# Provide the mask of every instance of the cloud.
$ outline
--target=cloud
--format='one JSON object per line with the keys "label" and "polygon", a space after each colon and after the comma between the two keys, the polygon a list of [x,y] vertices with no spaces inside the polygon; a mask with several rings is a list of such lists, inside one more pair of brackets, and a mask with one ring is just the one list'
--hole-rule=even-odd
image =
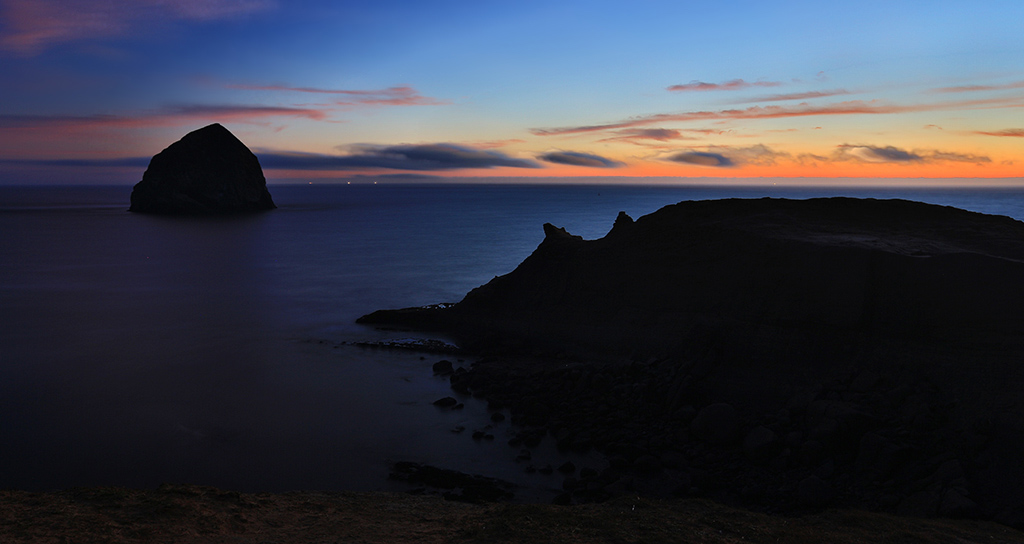
{"label": "cloud", "polygon": [[107,167],[139,167],[143,168],[147,167],[151,159],[150,157],[125,157],[127,158],[105,159],[0,159],[0,164],[9,165],[56,167],[91,168],[98,167],[102,168]]}
{"label": "cloud", "polygon": [[977,164],[988,163],[992,162],[989,157],[970,154],[966,154],[951,152],[945,152],[937,150],[933,150],[926,156],[926,160],[932,161],[951,162],[961,162]]}
{"label": "cloud", "polygon": [[[276,7],[276,2],[269,0],[147,0],[149,4],[163,8],[185,19],[205,21],[234,17],[254,12],[269,10]],[[139,4],[138,0],[132,0],[126,4]]]}
{"label": "cloud", "polygon": [[827,91],[812,91],[797,93],[792,93],[769,95],[751,98],[747,100],[744,100],[740,103],[766,102],[796,100],[802,100],[852,94],[844,89],[835,89]]}
{"label": "cloud", "polygon": [[811,153],[801,153],[796,158],[795,162],[800,165],[816,165],[816,163],[827,163],[831,161],[830,157]]}
{"label": "cloud", "polygon": [[780,82],[763,81],[749,82],[739,79],[735,79],[721,83],[708,83],[695,80],[685,84],[678,84],[667,87],[667,90],[674,92],[705,91],[728,91],[744,89],[755,86],[760,87],[772,87],[781,86]]}
{"label": "cloud", "polygon": [[725,168],[742,166],[746,165],[767,166],[774,165],[778,160],[791,158],[790,153],[776,151],[763,144],[758,144],[750,147],[709,146],[703,151],[687,151],[666,156],[664,160],[686,164]]}
{"label": "cloud", "polygon": [[157,114],[157,116],[194,118],[212,118],[241,119],[265,117],[275,117],[279,116],[304,118],[314,120],[325,120],[328,114],[324,110],[315,108],[283,107],[277,106],[239,105],[212,105],[192,104],[170,106],[165,109],[163,114]]}
{"label": "cloud", "polygon": [[342,98],[335,103],[341,105],[379,105],[402,106],[425,105],[441,105],[450,104],[450,102],[420,95],[412,86],[396,86],[384,89],[374,90],[360,90],[326,89],[307,87],[296,87],[281,85],[264,85],[226,84],[225,87],[232,89],[264,91],[289,92],[335,95]]}
{"label": "cloud", "polygon": [[448,143],[383,146],[362,145],[354,147],[353,152],[345,155],[331,155],[291,152],[261,152],[257,153],[263,168],[293,170],[327,170],[382,169],[426,171],[503,167],[526,168],[541,168],[539,164],[532,160],[510,157],[498,151],[475,149]]}
{"label": "cloud", "polygon": [[4,33],[0,40],[0,49],[24,56],[34,56],[56,44],[90,39],[114,37],[147,28],[145,21],[157,21],[169,19],[207,21],[229,18],[273,8],[276,4],[269,0],[8,0],[0,2],[0,20],[4,20]]}
{"label": "cloud", "polygon": [[614,168],[622,166],[623,163],[592,154],[576,152],[551,152],[538,156],[538,159],[548,162],[566,165],[602,168]]}
{"label": "cloud", "polygon": [[618,133],[624,137],[639,139],[648,139],[662,141],[685,138],[678,130],[674,129],[654,128],[648,129],[631,129],[620,131]]}
{"label": "cloud", "polygon": [[784,152],[776,151],[763,144],[758,144],[753,146],[737,148],[724,147],[720,148],[716,146],[709,148],[709,151],[720,151],[731,159],[735,164],[746,165],[768,166],[776,164],[777,160],[783,158],[789,158],[791,154]]}
{"label": "cloud", "polygon": [[666,157],[666,160],[679,163],[706,167],[727,168],[734,167],[735,163],[729,158],[721,154],[717,153],[693,151],[688,151],[679,153]]}
{"label": "cloud", "polygon": [[514,139],[497,140],[481,141],[465,144],[469,147],[479,149],[493,149],[524,142],[525,140],[512,138]]}
{"label": "cloud", "polygon": [[981,165],[993,162],[989,157],[970,154],[931,149],[917,150],[907,150],[892,146],[882,146],[843,144],[839,146],[828,156],[806,153],[795,156],[787,152],[775,150],[763,144],[747,147],[709,146],[700,150],[691,150],[662,156],[662,160],[691,165],[718,168],[730,168],[750,165],[757,166],[771,166],[781,162],[795,163],[801,165],[812,165],[818,163],[853,162],[885,164],[925,164],[945,162],[957,162]]}
{"label": "cloud", "polygon": [[917,163],[952,162],[962,162],[976,164],[984,164],[992,162],[989,157],[976,155],[936,150],[914,150],[910,151],[891,146],[878,146],[841,144],[829,160],[836,161],[851,161],[873,163],[908,164]]}
{"label": "cloud", "polygon": [[997,131],[975,131],[974,134],[1003,137],[1024,137],[1024,129],[1008,129]]}
{"label": "cloud", "polygon": [[890,146],[882,147],[849,145],[845,144],[840,146],[841,152],[854,159],[865,162],[893,162],[900,163],[920,161],[925,160],[920,155]]}
{"label": "cloud", "polygon": [[764,119],[828,115],[877,114],[887,114],[921,110],[921,106],[905,106],[859,101],[847,101],[819,106],[814,106],[804,103],[793,106],[756,106],[744,109],[733,109],[714,111],[687,112],[675,114],[658,114],[633,118],[613,123],[544,129],[531,129],[532,134],[543,136],[618,130],[657,123],[741,119]]}
{"label": "cloud", "polygon": [[1024,100],[1017,97],[963,101],[943,102],[926,104],[904,105],[875,101],[854,100],[822,105],[813,105],[806,103],[783,106],[755,106],[743,109],[733,109],[639,116],[611,123],[565,127],[529,129],[532,134],[540,136],[560,135],[619,130],[654,124],[662,124],[672,122],[682,122],[751,119],[770,119],[815,116],[850,115],[879,115],[916,112],[950,110],[965,108],[1017,108],[1024,107]]}
{"label": "cloud", "polygon": [[1024,88],[1024,81],[1020,81],[997,85],[976,85],[954,86],[937,88],[929,91],[935,93],[952,93],[1003,90]]}
{"label": "cloud", "polygon": [[628,141],[632,143],[638,143],[638,140],[650,140],[664,142],[672,140],[688,140],[693,138],[682,134],[681,130],[676,129],[654,128],[637,128],[620,130],[615,132],[616,136],[604,139],[607,140],[619,140]]}
{"label": "cloud", "polygon": [[260,119],[279,117],[302,118],[321,121],[327,119],[327,112],[321,109],[251,105],[216,105],[189,104],[168,106],[162,109],[139,113],[134,115],[93,115],[79,116],[57,115],[0,115],[0,129],[50,129],[56,131],[67,129],[132,128],[163,126],[174,126],[197,122],[254,122]]}

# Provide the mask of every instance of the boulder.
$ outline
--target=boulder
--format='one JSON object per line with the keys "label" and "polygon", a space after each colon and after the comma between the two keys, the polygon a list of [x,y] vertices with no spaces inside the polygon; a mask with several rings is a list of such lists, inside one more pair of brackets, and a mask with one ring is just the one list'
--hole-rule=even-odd
{"label": "boulder", "polygon": [[459,402],[454,398],[449,396],[434,401],[433,404],[441,408],[447,408],[456,406]]}
{"label": "boulder", "polygon": [[452,362],[448,360],[442,360],[432,365],[432,370],[435,375],[447,376],[453,374],[454,371]]}
{"label": "boulder", "polygon": [[763,463],[770,459],[779,449],[779,442],[775,433],[771,430],[763,426],[757,426],[748,433],[744,439],[742,444],[744,453],[749,460],[756,463]]}
{"label": "boulder", "polygon": [[195,215],[224,214],[270,210],[276,207],[267,188],[262,169],[256,156],[226,128],[219,124],[212,124],[189,133],[153,157],[141,181],[133,187],[129,211],[150,214]]}
{"label": "boulder", "polygon": [[814,475],[812,475],[799,482],[797,494],[801,503],[807,506],[816,508],[826,506],[833,498],[834,492],[829,483]]}
{"label": "boulder", "polygon": [[705,407],[698,414],[691,423],[691,430],[694,436],[715,445],[727,445],[738,441],[740,430],[740,420],[738,411],[732,405],[725,403],[716,403]]}

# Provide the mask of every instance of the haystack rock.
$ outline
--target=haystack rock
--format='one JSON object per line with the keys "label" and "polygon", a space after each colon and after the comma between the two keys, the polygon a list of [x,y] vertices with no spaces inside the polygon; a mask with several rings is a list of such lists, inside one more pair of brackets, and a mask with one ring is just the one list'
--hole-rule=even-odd
{"label": "haystack rock", "polygon": [[225,127],[216,123],[189,133],[153,157],[141,181],[132,189],[130,211],[142,213],[186,215],[227,214],[270,210],[276,207],[266,186],[266,181],[257,157]]}

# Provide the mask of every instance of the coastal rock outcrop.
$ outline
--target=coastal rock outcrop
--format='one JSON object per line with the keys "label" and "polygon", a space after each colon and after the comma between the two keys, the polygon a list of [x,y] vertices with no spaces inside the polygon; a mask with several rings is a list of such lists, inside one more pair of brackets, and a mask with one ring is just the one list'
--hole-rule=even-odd
{"label": "coastal rock outcrop", "polygon": [[710,341],[760,352],[786,350],[795,343],[828,351],[845,351],[850,342],[887,343],[891,341],[1017,343],[1024,341],[1024,291],[1018,288],[1024,278],[1024,223],[1008,218],[901,200],[831,198],[806,200],[746,199],[682,202],[633,221],[621,213],[607,237],[588,241],[548,224],[540,247],[513,271],[471,291],[458,305],[374,312],[360,321],[445,330],[471,349],[507,349],[527,345],[531,351],[576,355],[651,356],[677,351]]}
{"label": "coastal rock outcrop", "polygon": [[486,355],[465,372],[451,375],[452,389],[507,408],[519,433],[509,445],[531,447],[548,435],[564,450],[597,450],[608,458],[608,470],[593,478],[578,477],[561,501],[600,500],[624,491],[661,496],[698,495],[772,509],[800,509],[839,505],[908,514],[983,517],[1024,528],[1024,474],[1018,460],[1024,456],[1024,364],[1024,223],[1008,218],[901,200],[832,198],[803,200],[767,199],[682,202],[633,221],[622,213],[606,237],[588,241],[548,224],[543,242],[515,270],[469,292],[460,303],[374,312],[360,319],[363,323],[443,331],[470,351]]}
{"label": "coastal rock outcrop", "polygon": [[129,211],[141,213],[186,215],[223,214],[269,210],[276,207],[266,186],[266,181],[257,157],[224,126],[215,123],[189,133],[153,157],[141,181],[133,187]]}

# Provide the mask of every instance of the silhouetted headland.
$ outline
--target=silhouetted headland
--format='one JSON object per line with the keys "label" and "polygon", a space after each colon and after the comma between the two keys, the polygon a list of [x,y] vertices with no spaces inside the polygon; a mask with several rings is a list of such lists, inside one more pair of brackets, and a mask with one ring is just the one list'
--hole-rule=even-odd
{"label": "silhouetted headland", "polygon": [[129,211],[142,213],[183,215],[226,214],[270,210],[276,207],[266,186],[266,181],[257,157],[227,129],[215,123],[189,133],[153,157],[141,181],[133,187]]}
{"label": "silhouetted headland", "polygon": [[816,349],[830,349],[829,342],[902,340],[1003,342],[1024,340],[1017,335],[1024,330],[1024,291],[1017,287],[1024,276],[1024,224],[1011,219],[909,201],[831,198],[801,201],[774,199],[682,202],[633,221],[622,212],[606,237],[590,242],[546,223],[544,239],[536,251],[512,272],[471,291],[460,303],[441,308],[419,308],[376,312],[361,319],[365,323],[400,324],[449,332],[472,350],[514,350],[553,354],[649,357],[685,349],[713,334],[753,348],[790,350],[797,339]]}
{"label": "silhouetted headland", "polygon": [[514,445],[530,445],[549,433],[563,449],[597,449],[609,458],[608,471],[567,479],[562,502],[597,500],[627,492],[665,496],[696,495],[771,509],[846,506],[920,515],[987,517],[1024,528],[1024,405],[1018,399],[1024,384],[1024,223],[1008,218],[901,200],[830,198],[693,201],[669,206],[634,221],[622,212],[605,238],[588,241],[546,223],[544,241],[515,270],[469,292],[460,303],[375,312],[359,319],[363,323],[442,331],[485,358],[450,377],[454,391],[485,397],[493,407],[507,407],[521,430]]}

